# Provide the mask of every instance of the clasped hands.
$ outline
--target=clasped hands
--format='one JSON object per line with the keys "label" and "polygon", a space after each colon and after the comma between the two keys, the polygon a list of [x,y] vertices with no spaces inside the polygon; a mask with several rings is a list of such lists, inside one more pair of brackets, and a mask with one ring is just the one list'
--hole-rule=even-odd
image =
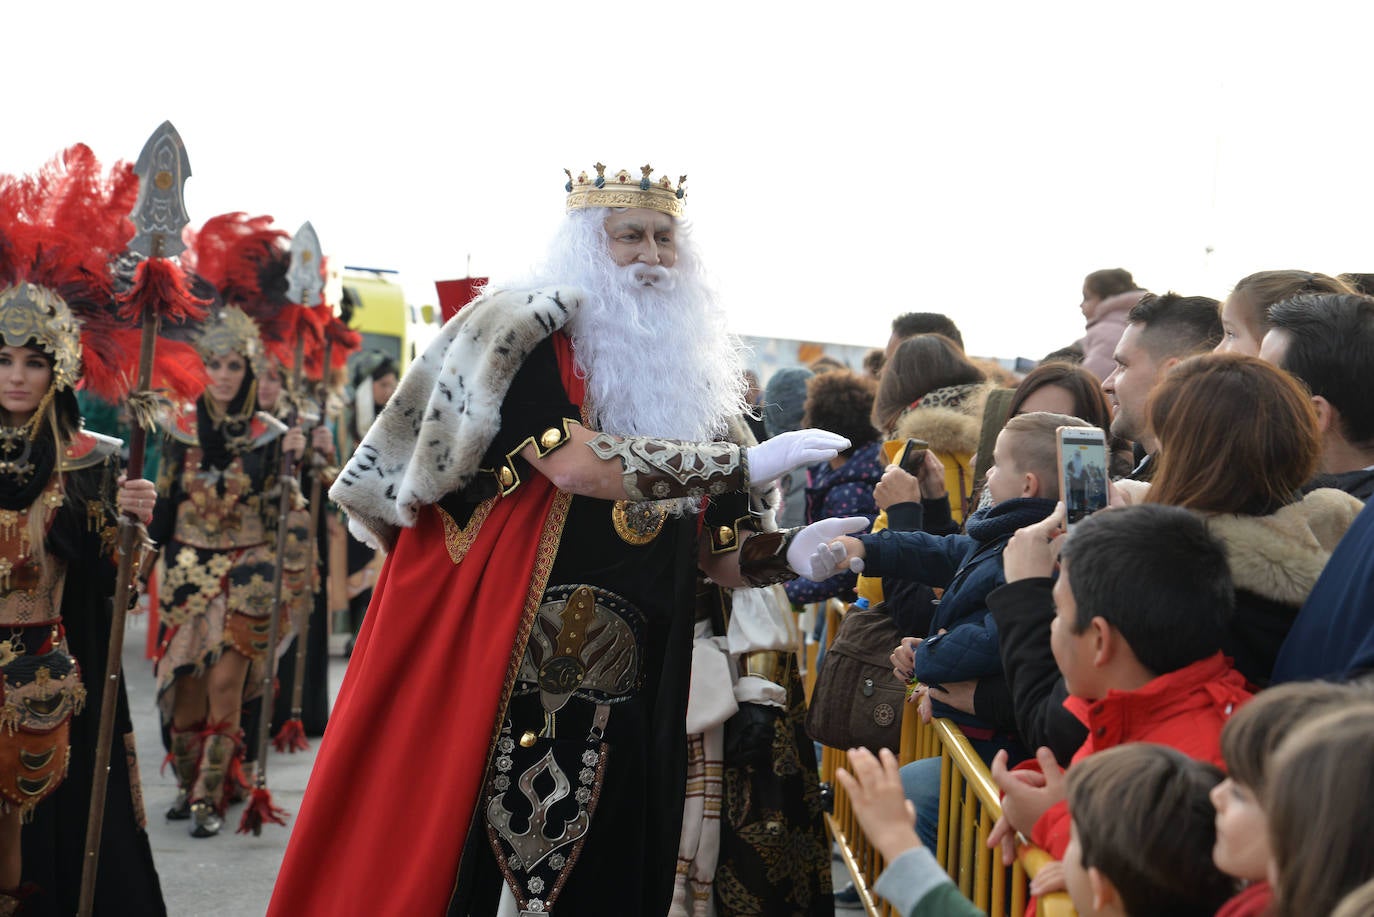
{"label": "clasped hands", "polygon": [[864,545],[857,539],[849,536],[870,527],[870,520],[866,517],[838,517],[821,520],[805,527],[794,537],[787,551],[787,562],[793,571],[810,580],[819,582],[846,570],[858,573],[863,571]]}

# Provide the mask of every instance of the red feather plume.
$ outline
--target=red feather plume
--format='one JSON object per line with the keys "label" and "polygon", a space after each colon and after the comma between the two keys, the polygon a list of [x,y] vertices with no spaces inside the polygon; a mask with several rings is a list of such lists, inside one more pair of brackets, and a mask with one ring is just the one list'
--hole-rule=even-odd
{"label": "red feather plume", "polygon": [[140,262],[135,271],[133,284],[118,296],[120,319],[133,323],[141,322],[145,309],[150,307],[162,320],[177,323],[203,320],[210,301],[198,298],[190,291],[185,273],[175,263],[165,258],[154,258]]}
{"label": "red feather plume", "polygon": [[[82,328],[82,388],[114,403],[125,398],[133,385],[140,352],[141,328],[136,319],[143,301],[169,304],[163,314],[186,319],[203,313],[204,302],[190,295],[177,265],[162,258],[138,265],[131,288],[117,295],[111,266],[127,247],[136,230],[128,216],[137,200],[139,180],[130,163],[118,163],[105,173],[90,148],[78,143],[61,153],[32,176],[0,176],[0,285],[24,281],[47,287],[64,299]],[[188,398],[203,389],[204,375],[198,358],[188,364],[186,345],[159,340],[153,383]]]}

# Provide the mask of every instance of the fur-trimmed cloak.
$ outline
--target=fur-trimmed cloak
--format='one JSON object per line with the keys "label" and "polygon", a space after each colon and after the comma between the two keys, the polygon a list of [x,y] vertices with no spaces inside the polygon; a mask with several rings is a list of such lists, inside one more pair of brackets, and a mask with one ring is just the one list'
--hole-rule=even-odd
{"label": "fur-trimmed cloak", "polygon": [[499,429],[501,407],[512,379],[536,346],[554,332],[564,327],[580,307],[582,296],[577,290],[552,288],[545,290],[499,290],[469,305],[443,326],[438,336],[407,369],[390,401],[366,435],[330,490],[330,498],[347,511],[354,535],[369,545],[389,550],[394,546],[397,528],[415,525],[419,508],[463,487],[472,479],[484,454]]}
{"label": "fur-trimmed cloak", "polygon": [[[391,913],[442,914],[447,907],[492,744],[492,730],[509,693],[561,534],[569,495],[558,493],[546,477],[535,475],[493,505],[483,521],[470,525],[471,541],[459,564],[450,558],[448,527],[433,502],[471,481],[500,424],[501,404],[517,371],[535,347],[552,336],[565,391],[575,405],[583,392],[566,336],[558,333],[581,301],[574,293],[498,293],[471,305],[444,326],[440,336],[413,366],[330,493],[349,513],[353,530],[390,550],[331,717],[274,891],[269,915],[314,917],[367,910]],[[417,856],[392,857],[397,837]]]}

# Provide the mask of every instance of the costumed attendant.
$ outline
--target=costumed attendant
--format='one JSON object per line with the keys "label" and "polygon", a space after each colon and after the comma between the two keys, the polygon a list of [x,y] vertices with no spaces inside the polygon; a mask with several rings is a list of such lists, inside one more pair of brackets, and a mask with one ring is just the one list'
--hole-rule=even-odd
{"label": "costumed attendant", "polygon": [[256,408],[256,377],[263,372],[263,349],[257,326],[241,309],[221,306],[205,325],[197,341],[210,382],[192,409],[177,416],[165,445],[157,512],[149,533],[163,548],[159,598],[162,628],[156,666],[159,702],[171,725],[172,754],[180,791],[166,817],[190,820],[192,837],[211,837],[219,832],[231,794],[243,784],[241,710],[245,700],[257,694],[262,665],[269,664],[268,632],[274,570],[277,501],[274,493],[283,450],[300,454],[305,436]]}
{"label": "costumed attendant", "polygon": [[[265,338],[288,355],[294,351],[295,315],[286,299],[289,235],[272,227],[272,217],[229,213],[210,218],[189,240],[186,262],[222,300],[193,336],[210,381],[199,399],[170,424],[159,481],[160,501],[150,533],[163,547],[159,580],[161,624],[157,665],[159,703],[171,729],[172,756],[180,791],[167,817],[190,820],[192,836],[211,837],[221,829],[226,805],[240,799],[248,786],[244,769],[243,706],[261,696],[262,666],[272,664],[278,654],[268,647],[273,600],[279,501],[278,480],[284,451],[300,457],[305,436],[258,408],[258,381],[266,377],[271,358],[283,361],[282,351],[268,354]],[[283,568],[303,571],[309,563],[288,549]],[[289,614],[281,618],[278,651],[291,634]],[[288,540],[303,551],[308,542],[303,528]],[[282,596],[289,601],[291,581],[286,579]]]}
{"label": "costumed attendant", "polygon": [[[139,330],[115,327],[115,295],[107,265],[133,234],[127,219],[139,186],[129,166],[118,166],[106,180],[90,150],[78,144],[33,178],[0,178],[0,636],[3,700],[0,704],[0,915],[76,913],[109,632],[110,600],[115,588],[118,514],[149,520],[156,497],[152,481],[122,479],[119,467],[120,440],[84,431],[73,387],[78,383],[101,398],[116,402],[127,395],[127,366],[137,346]],[[118,691],[94,913],[162,915],[166,912],[147,837],[127,698],[122,681]]]}

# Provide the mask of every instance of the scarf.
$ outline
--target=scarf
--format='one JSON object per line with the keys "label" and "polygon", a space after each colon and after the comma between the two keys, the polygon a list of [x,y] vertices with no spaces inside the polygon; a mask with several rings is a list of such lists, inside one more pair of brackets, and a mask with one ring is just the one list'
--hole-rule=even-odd
{"label": "scarf", "polygon": [[1043,520],[1054,511],[1057,501],[1038,497],[1012,499],[978,509],[969,516],[965,523],[965,533],[982,544],[998,538],[1010,536],[1020,529]]}
{"label": "scarf", "polygon": [[56,451],[51,435],[46,431],[29,433],[25,428],[0,427],[0,509],[19,512],[32,506],[49,482],[56,463]]}
{"label": "scarf", "polygon": [[222,415],[211,407],[206,395],[199,396],[196,403],[198,440],[202,449],[202,469],[224,470],[235,456],[250,449],[252,444],[251,422],[256,406],[256,390],[255,377],[249,368],[236,395]]}

